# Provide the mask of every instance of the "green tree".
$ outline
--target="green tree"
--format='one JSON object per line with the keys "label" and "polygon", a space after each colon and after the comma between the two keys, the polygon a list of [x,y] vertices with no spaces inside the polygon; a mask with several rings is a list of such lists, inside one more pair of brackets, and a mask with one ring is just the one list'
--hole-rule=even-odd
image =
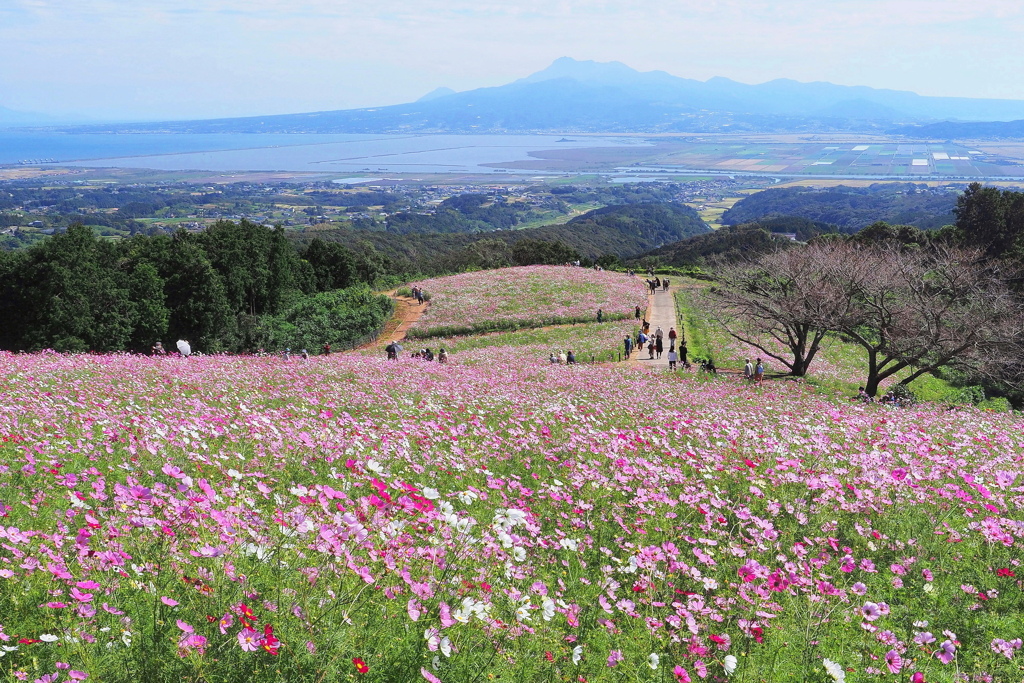
{"label": "green tree", "polygon": [[202,248],[186,234],[177,234],[171,242],[165,265],[165,290],[167,305],[170,311],[168,330],[171,338],[189,340],[195,349],[209,352],[223,350],[228,338],[232,311],[221,277],[207,258]]}

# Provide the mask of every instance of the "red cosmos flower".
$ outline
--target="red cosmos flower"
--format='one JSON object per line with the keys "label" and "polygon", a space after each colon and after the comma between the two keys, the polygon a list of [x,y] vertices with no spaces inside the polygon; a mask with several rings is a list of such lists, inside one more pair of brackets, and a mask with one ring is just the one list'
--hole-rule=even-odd
{"label": "red cosmos flower", "polygon": [[255,616],[251,609],[244,603],[240,603],[237,608],[243,616],[249,619],[254,619]]}
{"label": "red cosmos flower", "polygon": [[997,576],[1002,577],[1015,577],[1015,572],[1008,568],[1000,568],[995,571]]}
{"label": "red cosmos flower", "polygon": [[[279,655],[280,640],[273,635],[273,628],[271,624],[266,624],[264,628],[264,636],[259,642],[260,647],[271,655]],[[361,671],[361,673],[365,673],[365,671]]]}
{"label": "red cosmos flower", "polygon": [[362,659],[357,657],[352,659],[352,661],[356,668],[359,673],[364,674],[368,672],[369,668]]}
{"label": "red cosmos flower", "polygon": [[26,638],[19,638],[18,641],[19,644],[32,644],[42,642],[42,641],[38,639]]}

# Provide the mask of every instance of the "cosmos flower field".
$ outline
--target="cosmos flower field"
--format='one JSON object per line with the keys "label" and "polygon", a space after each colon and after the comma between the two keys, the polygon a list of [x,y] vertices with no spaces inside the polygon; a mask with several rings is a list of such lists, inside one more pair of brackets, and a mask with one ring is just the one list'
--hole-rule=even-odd
{"label": "cosmos flower field", "polygon": [[[35,681],[661,681],[1022,681],[1024,442],[1019,416],[928,406],[903,410],[839,402],[799,384],[775,380],[756,388],[728,376],[713,380],[610,364],[552,366],[538,351],[557,342],[546,336],[541,344],[468,349],[447,365],[346,354],[286,362],[277,358],[2,355],[0,370],[0,679]],[[613,345],[621,331],[613,324],[602,331]]]}
{"label": "cosmos flower field", "polygon": [[620,273],[577,267],[555,266],[526,266],[504,269],[472,272],[414,283],[431,296],[430,305],[410,331],[411,336],[424,337],[537,327],[547,325],[594,321],[598,309],[602,309],[604,320],[633,319],[635,307],[647,308],[646,290],[641,279]]}

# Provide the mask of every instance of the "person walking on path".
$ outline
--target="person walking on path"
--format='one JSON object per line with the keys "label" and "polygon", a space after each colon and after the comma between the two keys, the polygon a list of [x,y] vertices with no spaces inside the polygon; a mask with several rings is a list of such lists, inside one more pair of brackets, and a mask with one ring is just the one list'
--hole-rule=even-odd
{"label": "person walking on path", "polygon": [[675,370],[676,368],[678,355],[674,347],[670,347],[668,354],[668,361],[670,370]]}
{"label": "person walking on path", "polygon": [[655,350],[658,358],[660,359],[662,355],[663,351],[663,342],[662,337],[658,336],[655,343]]}
{"label": "person walking on path", "polygon": [[687,348],[684,342],[680,347],[679,352],[679,359],[682,365],[685,369],[689,369],[690,365],[687,359]]}
{"label": "person walking on path", "polygon": [[758,357],[756,366],[754,370],[754,382],[759,385],[763,382],[764,372],[764,367],[761,359]]}
{"label": "person walking on path", "polygon": [[655,343],[654,338],[650,338],[648,342],[648,347],[649,359],[654,359],[654,355]]}
{"label": "person walking on path", "polygon": [[640,306],[636,306],[635,311],[635,319],[638,321],[642,320],[641,319],[641,310]]}
{"label": "person walking on path", "polygon": [[598,308],[596,318],[598,323],[601,323],[603,320],[603,312],[601,308]]}
{"label": "person walking on path", "polygon": [[670,327],[669,334],[668,332],[668,337],[670,345],[674,345],[676,340],[678,336],[677,332],[674,327]]}
{"label": "person walking on path", "polygon": [[655,331],[654,336],[659,340],[663,338],[664,334],[663,329],[659,326],[658,326]]}
{"label": "person walking on path", "polygon": [[744,370],[744,378],[747,380],[752,380],[754,377],[754,367],[750,360],[751,359],[746,359]]}
{"label": "person walking on path", "polygon": [[629,360],[633,346],[633,342],[631,336],[625,336],[623,341],[624,347],[624,351],[625,359]]}

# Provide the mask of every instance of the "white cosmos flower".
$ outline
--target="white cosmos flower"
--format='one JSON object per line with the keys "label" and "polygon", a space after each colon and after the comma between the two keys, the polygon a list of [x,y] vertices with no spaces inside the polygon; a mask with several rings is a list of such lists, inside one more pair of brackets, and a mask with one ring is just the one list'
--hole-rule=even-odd
{"label": "white cosmos flower", "polygon": [[542,601],[542,616],[545,621],[550,621],[555,615],[555,602],[546,596]]}
{"label": "white cosmos flower", "polygon": [[732,655],[726,655],[723,660],[723,664],[726,675],[732,675],[735,671],[738,665],[738,661],[736,657]]}
{"label": "white cosmos flower", "polygon": [[657,670],[660,662],[660,658],[658,654],[652,652],[647,659],[647,663],[649,667],[653,670]]}
{"label": "white cosmos flower", "polygon": [[512,554],[516,562],[524,562],[526,558],[527,554],[525,549],[521,547],[515,547]]}
{"label": "white cosmos flower", "polygon": [[423,494],[426,498],[431,500],[435,500],[441,496],[438,490],[430,487],[425,487],[423,490]]}
{"label": "white cosmos flower", "polygon": [[841,665],[826,658],[827,659],[823,659],[823,665],[827,674],[835,681],[839,683],[843,683],[845,680],[845,672]]}
{"label": "white cosmos flower", "polygon": [[579,542],[574,539],[564,538],[559,540],[559,545],[564,549],[576,552],[578,550]]}
{"label": "white cosmos flower", "polygon": [[521,621],[527,621],[531,619],[530,610],[530,604],[525,604],[516,609],[516,614],[517,618]]}
{"label": "white cosmos flower", "polygon": [[60,639],[58,636],[51,634],[43,634],[38,637],[43,642],[50,643],[55,642]]}
{"label": "white cosmos flower", "polygon": [[446,636],[441,639],[439,646],[439,650],[446,658],[451,656],[452,649],[451,640]]}
{"label": "white cosmos flower", "polygon": [[468,505],[472,504],[479,496],[474,491],[470,491],[459,492],[458,497],[463,504]]}
{"label": "white cosmos flower", "polygon": [[578,645],[573,648],[572,653],[572,660],[574,665],[578,665],[582,658],[583,649],[582,645]]}

